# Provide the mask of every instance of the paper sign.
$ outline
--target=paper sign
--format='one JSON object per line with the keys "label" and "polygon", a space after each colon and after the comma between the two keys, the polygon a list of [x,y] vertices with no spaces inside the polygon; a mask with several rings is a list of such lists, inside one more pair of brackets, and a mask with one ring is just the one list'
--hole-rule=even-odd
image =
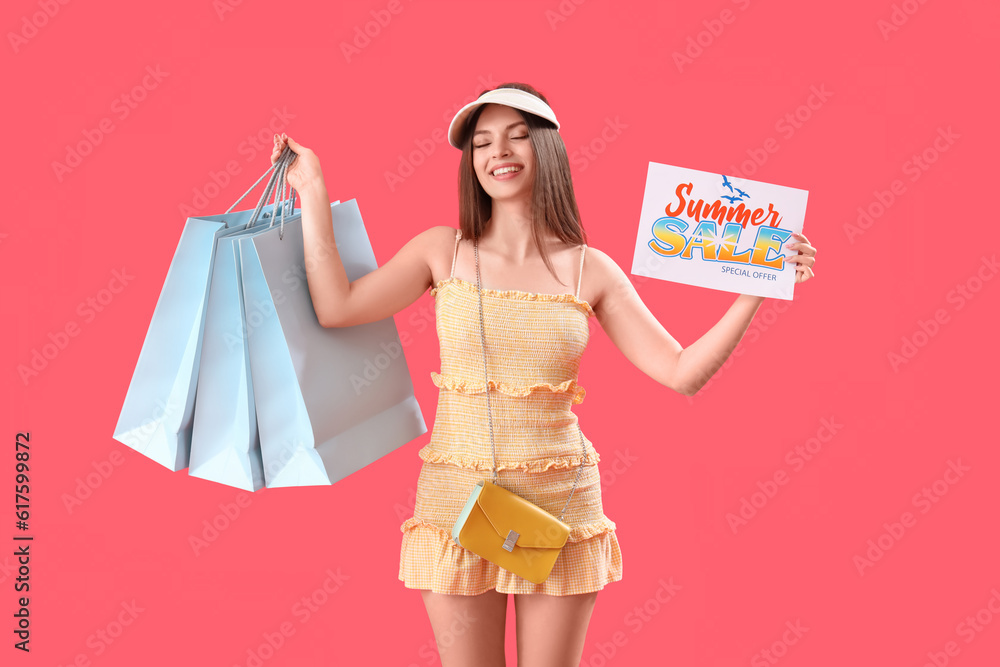
{"label": "paper sign", "polygon": [[784,246],[795,241],[791,235],[802,230],[808,192],[804,190],[708,172],[650,162],[640,218],[631,274],[732,292],[788,300],[793,298],[796,263],[786,261],[785,257],[798,253]]}

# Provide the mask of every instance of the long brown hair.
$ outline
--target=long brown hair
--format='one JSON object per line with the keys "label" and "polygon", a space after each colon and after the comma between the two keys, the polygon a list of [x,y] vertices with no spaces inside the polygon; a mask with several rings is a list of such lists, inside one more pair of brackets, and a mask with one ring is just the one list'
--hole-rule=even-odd
{"label": "long brown hair", "polygon": [[[571,178],[569,161],[565,145],[554,123],[533,114],[516,109],[528,126],[528,133],[535,158],[535,170],[531,200],[532,238],[548,270],[556,277],[541,239],[545,231],[552,231],[563,243],[586,244],[586,234],[581,223]],[[473,130],[485,105],[480,105],[470,116],[464,129],[459,175],[459,219],[462,236],[472,239],[480,238],[492,213],[492,200],[482,187],[475,172],[472,158]],[[496,87],[518,89],[529,93],[548,103],[544,95],[528,84],[518,83],[505,83]]]}

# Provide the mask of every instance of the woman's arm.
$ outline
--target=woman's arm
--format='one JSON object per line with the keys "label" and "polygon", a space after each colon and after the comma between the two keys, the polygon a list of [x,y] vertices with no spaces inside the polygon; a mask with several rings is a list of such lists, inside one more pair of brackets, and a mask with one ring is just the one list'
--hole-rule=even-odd
{"label": "woman's arm", "polygon": [[281,141],[276,141],[272,162],[281,154],[285,139],[298,156],[286,174],[287,182],[298,191],[301,203],[305,270],[312,303],[320,324],[325,327],[346,327],[380,320],[395,314],[418,299],[431,286],[432,274],[429,260],[435,250],[447,245],[447,239],[453,239],[456,231],[449,227],[434,227],[416,236],[401,248],[388,262],[354,281],[350,282],[338,251],[332,224],[330,202],[318,159],[314,152],[283,136]]}
{"label": "woman's arm", "polygon": [[[764,298],[741,294],[719,321],[696,341],[685,348],[680,345],[657,320],[641,300],[630,280],[618,265],[604,253],[591,248],[587,255],[593,267],[591,276],[605,286],[593,303],[594,314],[610,339],[635,366],[658,382],[686,396],[693,396],[725,362],[745,333]],[[811,250],[811,254],[790,255],[788,261],[796,262],[796,282],[801,282],[812,276],[815,250],[806,242],[792,244],[792,248]]]}
{"label": "woman's arm", "polygon": [[431,286],[432,276],[429,260],[435,250],[444,247],[455,235],[455,229],[448,227],[434,227],[419,234],[409,241],[386,263],[352,282],[348,278],[337,248],[333,230],[330,203],[325,186],[320,183],[301,192],[301,203],[306,274],[313,305],[320,323],[325,327],[346,327],[380,320],[393,315],[411,304]]}
{"label": "woman's arm", "polygon": [[765,297],[741,294],[717,323],[696,341],[681,351],[677,364],[677,374],[688,391],[682,393],[691,397],[700,390],[719,369],[731,354],[742,338]]}

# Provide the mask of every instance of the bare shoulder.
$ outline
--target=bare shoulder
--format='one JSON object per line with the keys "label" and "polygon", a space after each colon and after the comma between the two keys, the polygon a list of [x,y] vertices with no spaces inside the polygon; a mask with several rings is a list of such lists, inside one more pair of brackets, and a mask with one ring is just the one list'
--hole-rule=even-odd
{"label": "bare shoulder", "polygon": [[602,304],[607,302],[609,295],[631,286],[630,280],[618,263],[602,250],[588,245],[586,253],[583,283],[580,296],[590,296],[587,300],[597,313],[600,311]]}
{"label": "bare shoulder", "polygon": [[411,276],[419,274],[421,281],[431,285],[438,280],[442,270],[446,272],[450,266],[452,248],[457,229],[445,226],[435,226],[418,233],[405,243],[387,265],[391,264],[397,268],[403,267]]}
{"label": "bare shoulder", "polygon": [[450,273],[451,263],[455,246],[455,240],[458,232],[456,228],[444,225],[431,227],[417,235],[412,241],[419,244],[421,253],[426,257],[431,273],[431,285],[436,284],[437,281],[447,277]]}
{"label": "bare shoulder", "polygon": [[415,235],[406,245],[426,256],[429,262],[433,260],[435,256],[441,253],[443,248],[447,247],[450,243],[453,245],[457,230],[454,228],[446,226],[433,226]]}
{"label": "bare shoulder", "polygon": [[457,232],[456,228],[443,225],[431,227],[417,234],[413,240],[426,245],[440,245],[447,240],[454,241]]}
{"label": "bare shoulder", "polygon": [[586,260],[589,270],[596,272],[612,272],[616,269],[620,270],[617,263],[608,255],[603,251],[593,246],[588,245],[586,252]]}
{"label": "bare shoulder", "polygon": [[617,262],[603,251],[597,248],[588,245],[585,258],[586,266],[585,272],[589,274],[594,280],[595,285],[599,290],[601,286],[606,286],[609,282],[616,281],[627,277]]}

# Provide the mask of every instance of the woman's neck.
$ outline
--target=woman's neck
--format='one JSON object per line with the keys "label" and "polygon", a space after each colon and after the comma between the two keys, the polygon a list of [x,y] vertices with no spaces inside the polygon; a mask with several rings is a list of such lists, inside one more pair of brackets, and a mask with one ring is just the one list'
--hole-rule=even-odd
{"label": "woman's neck", "polygon": [[532,238],[532,222],[530,200],[504,201],[493,200],[491,218],[487,226],[483,237],[493,249],[514,264],[521,264],[531,257],[537,257],[539,253]]}

